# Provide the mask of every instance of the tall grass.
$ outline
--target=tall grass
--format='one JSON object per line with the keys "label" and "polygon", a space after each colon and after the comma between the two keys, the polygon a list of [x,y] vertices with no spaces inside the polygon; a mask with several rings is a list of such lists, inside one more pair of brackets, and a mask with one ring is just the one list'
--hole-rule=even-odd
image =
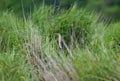
{"label": "tall grass", "polygon": [[[10,12],[1,12],[0,23],[0,76],[0,80],[3,81],[41,81],[39,80],[46,81],[101,81],[118,81],[120,80],[119,75],[120,77],[120,50],[119,52],[120,45],[120,41],[119,32],[120,30],[119,23],[120,22],[111,24],[108,27],[105,23],[98,22],[98,15],[91,12],[87,11],[87,9],[79,9],[78,10],[76,6],[74,6],[68,10],[60,10],[60,12],[56,13],[55,12],[53,8],[51,7],[44,6],[34,10],[34,11],[25,21],[21,18],[17,17],[14,13]],[[66,47],[68,49],[62,50],[60,50],[57,42],[57,38],[55,34],[56,33],[60,33],[65,41]]]}

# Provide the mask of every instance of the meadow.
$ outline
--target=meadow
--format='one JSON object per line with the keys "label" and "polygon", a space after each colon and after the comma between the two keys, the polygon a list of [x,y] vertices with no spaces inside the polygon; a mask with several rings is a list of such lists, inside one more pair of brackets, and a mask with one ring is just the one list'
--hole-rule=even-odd
{"label": "meadow", "polygon": [[[57,11],[56,9],[48,6],[43,6],[38,9],[34,9],[34,11],[27,16],[24,12],[21,18],[11,11],[4,11],[0,13],[0,69],[0,81],[120,81],[120,22],[108,23],[110,18],[99,21],[100,15],[99,13],[95,13],[94,11],[90,11],[86,9],[78,9],[76,5],[67,10],[61,9]],[[59,49],[57,37],[55,33],[60,33],[62,36],[66,45],[66,49],[63,50]]]}

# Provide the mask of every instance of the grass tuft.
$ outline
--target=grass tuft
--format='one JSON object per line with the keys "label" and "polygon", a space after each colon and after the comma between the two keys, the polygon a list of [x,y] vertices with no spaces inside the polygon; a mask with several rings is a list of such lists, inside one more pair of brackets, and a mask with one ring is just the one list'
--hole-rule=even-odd
{"label": "grass tuft", "polygon": [[[55,10],[51,7],[45,6],[38,9],[35,9],[33,13],[29,16],[25,20],[21,18],[16,16],[14,13],[6,11],[7,12],[2,12],[0,18],[0,51],[0,80],[3,81],[59,81],[91,81],[89,80],[96,81],[118,81],[120,80],[119,75],[120,77],[120,50],[119,52],[120,44],[120,37],[119,33],[120,29],[119,25],[120,23],[113,23],[109,25],[104,24],[107,22],[98,22],[99,15],[92,13],[92,14],[86,9],[78,9],[75,5],[68,10],[60,10],[60,12],[55,12]],[[55,34],[55,33],[59,33],[62,35],[66,49],[64,50],[60,50],[57,42],[57,38]]]}

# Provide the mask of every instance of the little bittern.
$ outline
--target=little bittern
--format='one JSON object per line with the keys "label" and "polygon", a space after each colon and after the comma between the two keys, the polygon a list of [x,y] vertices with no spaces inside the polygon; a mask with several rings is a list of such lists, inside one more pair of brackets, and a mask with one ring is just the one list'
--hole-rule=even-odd
{"label": "little bittern", "polygon": [[63,50],[63,49],[67,48],[66,49],[65,51],[68,53],[66,54],[70,54],[70,56],[73,60],[72,52],[71,51],[66,44],[62,38],[62,36],[58,33],[57,32],[58,38],[59,48]]}
{"label": "little bittern", "polygon": [[57,33],[58,37],[59,48],[62,49],[64,49],[65,48],[62,38],[61,34]]}

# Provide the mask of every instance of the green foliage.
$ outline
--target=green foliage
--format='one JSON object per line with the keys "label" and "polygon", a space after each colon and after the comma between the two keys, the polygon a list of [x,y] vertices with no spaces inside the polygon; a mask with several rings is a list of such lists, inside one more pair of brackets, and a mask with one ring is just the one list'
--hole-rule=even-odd
{"label": "green foliage", "polygon": [[3,12],[5,13],[1,13],[0,22],[0,31],[1,35],[0,33],[1,40],[1,44],[2,44],[0,48],[0,49],[5,51],[9,50],[14,47],[15,47],[15,50],[19,50],[21,47],[22,42],[21,35],[22,30],[24,30],[23,27],[23,22],[16,17],[12,15],[14,15],[14,14],[10,12]]}
{"label": "green foliage", "polygon": [[96,81],[109,80],[107,81],[112,80],[120,80],[119,75],[120,77],[119,71],[120,70],[116,68],[120,68],[120,63],[118,62],[120,62],[119,58],[115,58],[114,55],[112,55],[107,52],[107,54],[104,53],[104,51],[101,51],[101,55],[95,55],[89,50],[83,50],[80,54],[79,51],[75,53],[77,54],[76,57],[77,55],[75,62],[74,60],[75,66],[76,67],[79,77],[79,81],[87,81],[91,80]]}
{"label": "green foliage", "polygon": [[[114,23],[108,26],[106,24],[98,22],[97,20],[98,18],[96,14],[92,13],[92,14],[88,11],[85,9],[83,9],[79,10],[75,5],[68,10],[62,10],[56,14],[55,11],[52,7],[47,6],[43,6],[38,9],[35,9],[33,13],[26,18],[24,18],[25,20],[16,16],[11,12],[2,12],[0,18],[0,74],[0,80],[11,81],[40,81],[41,78],[45,81],[53,81],[53,79],[60,81],[67,81],[65,80],[74,81],[90,81],[88,80],[96,81],[109,80],[107,81],[114,80],[118,81],[120,80],[119,75],[120,77],[120,57],[119,53],[120,35],[119,36],[120,26],[119,28],[120,23]],[[55,33],[61,33],[65,41],[65,42],[69,43],[71,41],[70,36],[72,36],[73,31],[75,35],[74,41],[74,45],[73,49],[69,49],[61,50],[57,49],[58,47],[57,39],[55,35]],[[84,48],[81,48],[83,44],[84,44]]]}
{"label": "green foliage", "polygon": [[[91,80],[95,81],[108,80],[119,80],[120,78],[119,79],[120,74],[119,73],[119,69],[113,69],[116,68],[120,68],[120,64],[119,62],[120,60],[119,51],[120,53],[119,48],[120,50],[119,43],[120,39],[119,34],[120,28],[119,26],[120,24],[118,23],[111,24],[110,26],[105,26],[105,24],[101,23],[92,23],[91,27],[90,27],[93,31],[89,38],[90,43],[87,45],[85,49],[76,48],[76,50],[73,50],[73,54],[76,55],[76,59],[74,61],[75,66],[77,70],[79,77],[79,81],[87,81]],[[76,44],[78,45],[80,44]],[[75,46],[77,47],[79,46]]]}
{"label": "green foliage", "polygon": [[63,37],[64,35],[64,38],[66,42],[70,42],[70,35],[71,37],[73,32],[74,32],[76,39],[76,40],[80,41],[84,40],[86,44],[87,44],[89,40],[88,39],[88,34],[90,37],[90,35],[92,31],[90,27],[91,24],[95,21],[96,21],[95,16],[93,18],[93,14],[92,14],[88,12],[86,11],[88,10],[78,10],[78,9],[75,4],[70,10],[66,11],[60,11],[62,12],[56,15],[54,14],[54,10],[50,8],[44,7],[44,8],[42,7],[38,10],[33,13],[33,21],[36,25],[37,23],[37,26],[41,32],[41,34],[48,35],[53,38],[56,37],[55,34],[56,33],[60,33]]}
{"label": "green foliage", "polygon": [[30,7],[32,4],[33,3],[32,0],[11,0],[13,1],[9,0],[0,0],[0,10],[4,10],[8,9],[9,10],[14,10],[18,12],[21,11],[22,13],[22,6],[23,6],[25,11],[28,9],[30,9]]}
{"label": "green foliage", "polygon": [[0,52],[0,80],[5,81],[24,81],[29,80],[30,81],[30,72],[29,74],[30,69],[28,65],[25,63],[26,57],[23,55],[18,55],[13,49],[10,54],[6,53],[2,53],[2,55]]}
{"label": "green foliage", "polygon": [[69,9],[73,4],[74,6],[74,3],[78,5],[79,7],[80,8],[86,6],[90,9],[93,10],[99,11],[100,12],[101,10],[103,16],[104,15],[106,17],[112,18],[116,20],[116,19],[120,19],[120,1],[118,0],[96,0],[98,1],[94,0],[0,0],[0,10],[14,10],[15,13],[22,14],[23,10],[28,13],[31,11],[33,11],[34,7],[38,8],[38,7],[42,5],[40,4],[44,5],[46,4],[47,5],[51,5],[55,7],[63,8],[64,9]]}
{"label": "green foliage", "polygon": [[88,5],[87,3],[88,8],[98,10],[100,12],[101,11],[103,16],[107,17],[112,18],[115,20],[116,20],[120,19],[120,1],[118,0],[96,0],[98,1],[94,0],[88,0]]}
{"label": "green foliage", "polygon": [[[120,46],[120,34],[119,36],[120,32],[120,26],[119,28],[120,23],[119,22],[117,23],[111,24],[106,30],[105,37],[104,37],[105,39],[105,43],[108,48],[112,50],[117,50],[115,51],[119,53],[120,51],[119,52]],[[111,46],[108,46],[109,45]]]}

